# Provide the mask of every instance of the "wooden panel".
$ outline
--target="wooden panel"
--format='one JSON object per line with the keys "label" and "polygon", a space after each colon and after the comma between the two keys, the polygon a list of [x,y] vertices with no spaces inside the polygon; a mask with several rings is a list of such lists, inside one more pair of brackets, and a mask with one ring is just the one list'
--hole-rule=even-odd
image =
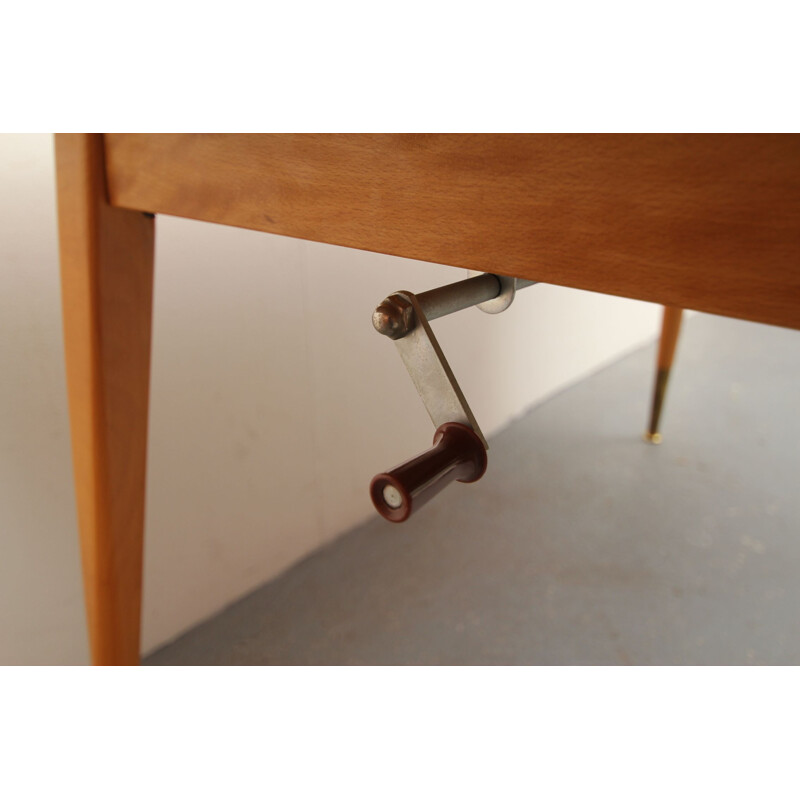
{"label": "wooden panel", "polygon": [[138,664],[141,596],[154,233],[153,216],[111,207],[106,201],[102,135],[60,134],[56,138],[57,187],[66,360],[74,468],[89,634],[93,661],[97,664]]}
{"label": "wooden panel", "polygon": [[791,135],[275,135],[106,134],[111,203],[127,208],[170,214],[457,266],[520,276],[547,282],[800,328],[800,137]]}

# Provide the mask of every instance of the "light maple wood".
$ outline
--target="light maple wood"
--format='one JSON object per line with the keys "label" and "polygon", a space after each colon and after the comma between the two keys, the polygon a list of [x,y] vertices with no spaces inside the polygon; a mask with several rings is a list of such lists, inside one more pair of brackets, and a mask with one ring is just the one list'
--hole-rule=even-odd
{"label": "light maple wood", "polygon": [[800,135],[467,135],[105,134],[111,202],[125,208],[170,214],[540,281],[800,328]]}
{"label": "light maple wood", "polygon": [[56,136],[58,208],[66,360],[74,468],[91,657],[95,664],[137,664],[139,659],[148,398],[154,242],[154,221],[151,215],[111,207],[107,201],[102,135],[60,134]]}

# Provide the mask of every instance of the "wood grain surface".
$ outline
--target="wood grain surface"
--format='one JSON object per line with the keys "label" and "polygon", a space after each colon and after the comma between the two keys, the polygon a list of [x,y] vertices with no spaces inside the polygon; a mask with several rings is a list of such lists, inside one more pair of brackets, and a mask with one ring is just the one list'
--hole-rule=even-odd
{"label": "wood grain surface", "polygon": [[73,456],[90,645],[94,664],[138,664],[142,569],[154,238],[153,216],[110,207],[106,198],[102,135],[58,134],[56,138],[58,209],[66,361]]}
{"label": "wood grain surface", "polygon": [[123,208],[170,214],[450,265],[525,277],[540,281],[800,328],[800,135],[691,135],[629,134],[617,135],[375,134],[105,134],[110,201]]}

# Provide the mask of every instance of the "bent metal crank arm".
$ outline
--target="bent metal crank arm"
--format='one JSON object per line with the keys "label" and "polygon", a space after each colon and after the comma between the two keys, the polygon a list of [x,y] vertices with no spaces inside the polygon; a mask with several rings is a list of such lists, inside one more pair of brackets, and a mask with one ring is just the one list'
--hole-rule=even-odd
{"label": "bent metal crank arm", "polygon": [[429,324],[432,320],[475,305],[488,313],[499,313],[510,306],[517,289],[531,285],[535,282],[486,273],[416,295],[406,291],[396,292],[385,299],[373,313],[373,324],[378,332],[394,340],[398,351],[436,428],[432,447],[386,472],[376,475],[371,482],[370,494],[377,511],[389,521],[401,523],[453,481],[474,482],[483,476],[487,466],[487,443]]}

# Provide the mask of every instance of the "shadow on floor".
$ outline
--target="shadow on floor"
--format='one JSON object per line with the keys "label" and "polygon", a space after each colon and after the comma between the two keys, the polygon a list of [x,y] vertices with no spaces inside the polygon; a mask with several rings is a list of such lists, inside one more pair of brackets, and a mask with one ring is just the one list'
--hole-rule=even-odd
{"label": "shadow on floor", "polygon": [[540,405],[493,438],[489,471],[479,485],[455,485],[402,527],[376,519],[346,535],[207,622],[148,657],[146,664],[796,664],[800,662],[800,435],[800,335],[794,331],[699,314],[686,321],[663,416],[664,444],[658,447],[642,442],[654,362],[654,346],[638,351]]}

